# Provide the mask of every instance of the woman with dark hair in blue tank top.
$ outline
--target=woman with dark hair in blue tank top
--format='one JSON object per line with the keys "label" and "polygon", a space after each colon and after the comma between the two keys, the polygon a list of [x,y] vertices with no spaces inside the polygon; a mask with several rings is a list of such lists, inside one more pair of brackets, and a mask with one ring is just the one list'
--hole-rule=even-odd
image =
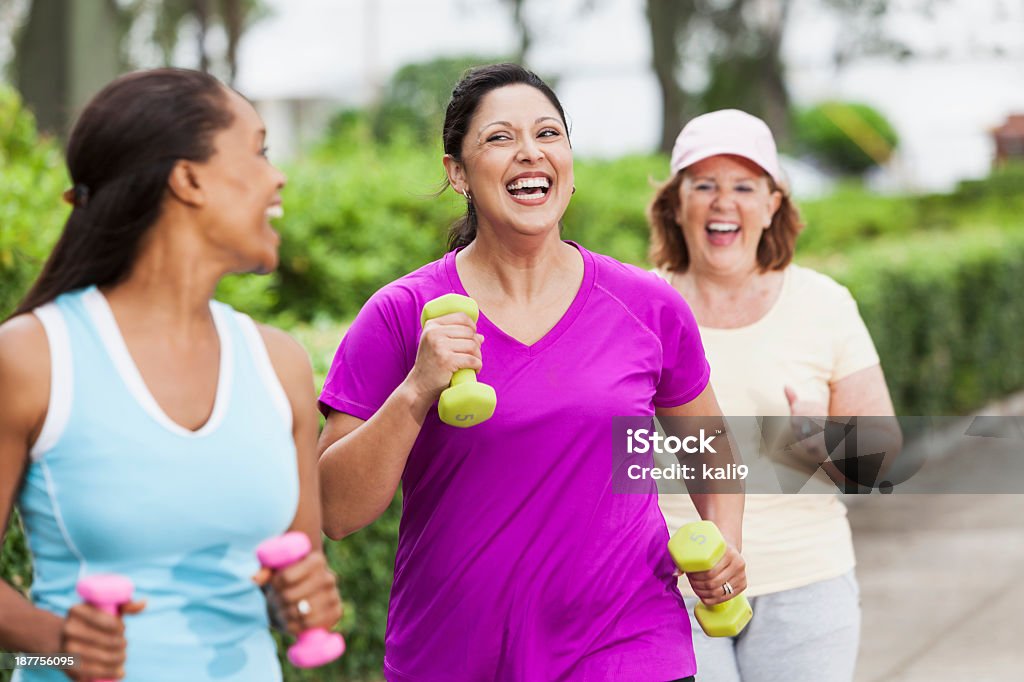
{"label": "woman with dark hair in blue tank top", "polygon": [[[123,678],[134,680],[279,680],[281,674],[267,626],[266,603],[256,583],[268,579],[255,558],[258,543],[291,529],[307,534],[315,550],[270,578],[291,632],[335,625],[342,612],[335,582],[322,554],[315,449],[317,422],[311,368],[303,349],[283,332],[254,324],[250,318],[210,299],[222,276],[237,272],[268,272],[276,266],[279,239],[268,220],[282,212],[279,193],[286,178],[267,161],[262,120],[246,99],[206,74],[174,68],[125,75],[104,88],[83,111],[68,142],[67,161],[73,187],[64,196],[73,206],[62,236],[29,294],[0,330],[0,522],[17,502],[35,562],[31,604],[7,583],[0,583],[0,651],[77,654],[79,667],[66,673],[74,679]],[[82,577],[119,573],[134,582],[136,599],[120,608],[123,620],[80,602],[75,585]],[[65,679],[60,670],[24,670],[20,681]]]}

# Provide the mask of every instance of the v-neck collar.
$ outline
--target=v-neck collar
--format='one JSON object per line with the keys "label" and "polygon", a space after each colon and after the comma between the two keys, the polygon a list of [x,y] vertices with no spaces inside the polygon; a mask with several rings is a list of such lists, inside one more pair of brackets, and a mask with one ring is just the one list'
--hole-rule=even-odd
{"label": "v-neck collar", "polygon": [[[564,241],[578,250],[583,260],[584,272],[582,281],[570,306],[554,326],[534,343],[527,345],[508,334],[487,318],[482,309],[477,324],[478,329],[486,338],[496,336],[503,339],[511,346],[520,352],[533,356],[538,355],[555,343],[562,334],[571,326],[582,310],[593,288],[595,277],[595,262],[591,253],[573,241]],[[465,296],[469,295],[462,283],[456,267],[456,256],[463,246],[447,253],[444,258],[444,266],[450,285],[455,292]]]}
{"label": "v-neck collar", "polygon": [[218,379],[213,408],[207,420],[197,429],[190,429],[173,420],[158,403],[148,387],[129,350],[107,299],[97,287],[91,286],[83,295],[84,307],[117,371],[128,390],[144,411],[166,430],[176,435],[188,438],[204,437],[216,431],[224,418],[230,397],[233,367],[233,348],[222,311],[211,301],[210,308],[219,341],[219,360]]}

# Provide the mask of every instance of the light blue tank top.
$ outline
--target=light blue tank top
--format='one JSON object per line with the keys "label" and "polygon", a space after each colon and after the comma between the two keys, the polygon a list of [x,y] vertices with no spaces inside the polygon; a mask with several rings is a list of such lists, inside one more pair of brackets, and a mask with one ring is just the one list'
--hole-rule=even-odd
{"label": "light blue tank top", "polygon": [[[51,389],[48,415],[33,451],[19,504],[35,566],[31,597],[37,606],[61,615],[79,599],[74,588],[79,577],[99,573],[118,573],[134,581],[136,598],[148,601],[143,613],[125,617],[127,646],[126,680],[138,682],[224,680],[281,680],[281,673],[267,621],[264,596],[250,578],[257,572],[256,544],[287,530],[297,510],[298,482],[291,409],[253,320],[216,301],[210,304],[220,342],[220,368],[215,404],[208,422],[194,433],[173,422],[156,403],[132,360],[107,301],[99,290],[93,287],[63,295],[35,312],[47,332],[51,356]],[[67,679],[59,671],[23,671],[15,679],[27,682]]]}

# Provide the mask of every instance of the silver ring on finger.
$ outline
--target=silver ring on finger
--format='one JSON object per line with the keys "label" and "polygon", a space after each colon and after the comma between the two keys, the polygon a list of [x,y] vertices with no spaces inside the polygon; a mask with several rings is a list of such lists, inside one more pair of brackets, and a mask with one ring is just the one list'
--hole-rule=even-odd
{"label": "silver ring on finger", "polygon": [[724,596],[728,596],[734,592],[733,588],[727,580],[722,586]]}
{"label": "silver ring on finger", "polygon": [[311,607],[309,601],[306,599],[302,599],[296,604],[296,608],[299,614],[303,616],[307,616],[311,611]]}

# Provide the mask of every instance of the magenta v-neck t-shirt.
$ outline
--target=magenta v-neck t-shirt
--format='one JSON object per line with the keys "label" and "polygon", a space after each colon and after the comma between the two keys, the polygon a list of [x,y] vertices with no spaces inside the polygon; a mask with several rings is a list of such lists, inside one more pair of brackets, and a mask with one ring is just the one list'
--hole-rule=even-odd
{"label": "magenta v-neck t-shirt", "polygon": [[[465,430],[442,424],[432,408],[411,451],[403,476],[403,510],[387,626],[384,670],[387,680],[675,680],[695,673],[689,622],[666,547],[669,535],[655,495],[613,494],[612,417],[652,415],[656,407],[673,407],[689,402],[703,391],[710,377],[695,321],[683,298],[660,277],[576,246],[584,260],[584,278],[565,316],[542,338],[528,347],[505,334],[481,313],[477,330],[485,336],[479,380],[494,386],[499,400],[491,420]],[[449,292],[464,294],[452,252],[379,290],[365,305],[340,344],[320,398],[322,406],[367,420],[385,401],[413,368],[421,329],[420,316],[424,303]]]}

